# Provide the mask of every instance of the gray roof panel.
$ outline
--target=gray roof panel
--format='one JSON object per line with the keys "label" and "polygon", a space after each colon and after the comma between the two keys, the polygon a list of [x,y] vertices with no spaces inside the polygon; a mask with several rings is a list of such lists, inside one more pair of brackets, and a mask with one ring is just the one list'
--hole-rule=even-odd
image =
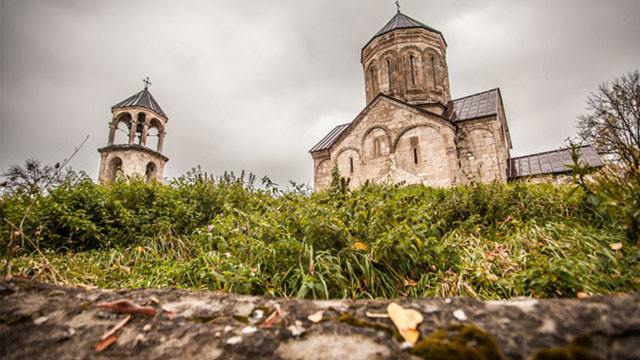
{"label": "gray roof panel", "polygon": [[498,88],[450,101],[447,106],[445,116],[453,122],[468,120],[487,116],[496,115],[498,110],[498,97],[499,99]]}
{"label": "gray roof panel", "polygon": [[336,141],[343,132],[348,128],[351,123],[345,123],[347,124],[338,125],[333,129],[321,140],[314,146],[308,152],[314,152],[329,149]]}
{"label": "gray roof panel", "polygon": [[414,19],[398,11],[367,43],[363,48],[365,48],[376,38],[397,29],[422,28],[429,31],[439,34],[446,46],[446,40],[441,32]]}
{"label": "gray roof panel", "polygon": [[[522,177],[552,174],[557,174],[571,172],[567,165],[572,165],[571,152],[570,148],[556,150],[508,159],[508,177],[511,179]],[[598,153],[590,145],[580,146],[580,160],[590,167],[595,168],[600,167],[604,165]]]}
{"label": "gray roof panel", "polygon": [[113,109],[131,107],[137,106],[146,108],[151,110],[159,114],[165,118],[169,119],[155,99],[148,90],[147,87],[141,91],[118,103],[111,108]]}

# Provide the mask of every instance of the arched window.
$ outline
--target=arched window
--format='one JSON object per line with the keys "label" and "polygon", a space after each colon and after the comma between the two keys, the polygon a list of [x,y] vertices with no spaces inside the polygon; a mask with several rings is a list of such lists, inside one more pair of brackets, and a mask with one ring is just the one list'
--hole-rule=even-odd
{"label": "arched window", "polygon": [[127,113],[122,113],[124,114],[119,115],[116,120],[116,124],[114,129],[113,140],[113,144],[128,144],[129,138],[129,133],[131,125],[131,115]]}
{"label": "arched window", "polygon": [[377,95],[378,90],[376,78],[376,70],[374,66],[372,66],[369,71],[369,78],[370,76],[372,94],[375,98],[375,95]]}
{"label": "arched window", "polygon": [[149,127],[147,133],[146,143],[146,147],[158,151],[159,141],[159,137],[161,132],[162,126],[160,122],[154,117],[150,122]]}
{"label": "arched window", "polygon": [[392,90],[393,86],[392,85],[392,72],[391,63],[389,59],[387,59],[386,62],[387,67],[388,85],[388,90]]}
{"label": "arched window", "polygon": [[149,162],[146,167],[145,175],[147,183],[148,182],[149,182],[156,178],[156,170],[157,170],[156,166],[153,162]]}
{"label": "arched window", "polygon": [[374,139],[373,144],[373,156],[376,157],[380,156],[382,152],[381,149],[381,139],[378,137]]}
{"label": "arched window", "polygon": [[430,57],[431,63],[431,69],[433,82],[433,86],[436,87],[438,82],[436,76],[436,61],[433,55]]}
{"label": "arched window", "polygon": [[106,180],[111,181],[115,180],[118,175],[118,174],[122,173],[122,160],[118,157],[116,157],[112,159],[109,163],[106,175]]}
{"label": "arched window", "polygon": [[354,162],[353,157],[349,157],[349,159],[350,173],[353,174],[354,172]]}
{"label": "arched window", "polygon": [[415,58],[413,54],[409,56],[410,68],[410,73],[411,85],[415,86],[416,85],[415,74]]}

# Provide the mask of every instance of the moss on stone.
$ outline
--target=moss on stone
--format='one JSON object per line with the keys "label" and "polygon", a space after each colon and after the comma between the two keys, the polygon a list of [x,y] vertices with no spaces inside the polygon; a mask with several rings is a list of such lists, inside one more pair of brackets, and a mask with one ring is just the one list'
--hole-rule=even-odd
{"label": "moss on stone", "polygon": [[437,330],[416,344],[411,352],[426,359],[440,360],[449,359],[489,360],[498,359],[502,359],[499,349],[492,337],[487,333],[481,329],[473,325],[460,325],[444,329]]}
{"label": "moss on stone", "polygon": [[592,343],[591,339],[586,336],[581,336],[574,339],[564,347],[543,349],[539,350],[533,355],[532,360],[599,360],[600,358],[592,354],[590,350]]}
{"label": "moss on stone", "polygon": [[402,340],[401,334],[394,329],[390,327],[374,322],[367,321],[359,319],[349,313],[344,313],[339,316],[338,321],[348,324],[352,326],[364,328],[370,328],[378,330],[381,330],[392,333],[397,340]]}

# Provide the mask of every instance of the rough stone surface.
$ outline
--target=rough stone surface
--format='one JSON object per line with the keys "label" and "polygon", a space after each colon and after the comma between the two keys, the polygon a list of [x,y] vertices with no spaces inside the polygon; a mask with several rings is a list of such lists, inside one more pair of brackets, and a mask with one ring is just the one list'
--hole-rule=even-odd
{"label": "rough stone surface", "polygon": [[501,99],[497,102],[495,114],[453,123],[443,115],[451,99],[446,54],[446,45],[441,36],[423,28],[400,28],[375,38],[362,49],[362,63],[365,81],[366,107],[328,149],[313,151],[314,169],[314,189],[325,190],[331,183],[333,169],[337,167],[340,175],[350,179],[349,187],[353,189],[366,182],[381,183],[425,184],[429,186],[442,187],[463,183],[478,182],[507,181],[506,166],[511,144],[508,139],[506,117]]}
{"label": "rough stone surface", "polygon": [[[0,282],[0,359],[68,359],[129,357],[151,359],[249,359],[262,358],[287,359],[419,359],[398,341],[392,322],[388,318],[370,317],[366,313],[385,314],[389,300],[358,301],[308,301],[244,296],[173,289],[109,290],[90,290],[19,281]],[[640,359],[640,294],[621,294],[604,297],[541,300],[523,299],[484,302],[467,298],[398,299],[394,300],[406,308],[418,310],[424,317],[419,329],[422,338],[461,324],[475,325],[492,336],[505,359],[530,359],[539,349],[564,346],[576,338],[590,339],[592,354],[602,359]],[[151,299],[157,299],[165,309],[176,312],[172,320],[162,310],[152,317],[136,314],[118,333],[118,341],[101,353],[95,353],[94,349],[101,336],[126,316],[93,307],[96,303],[129,298],[137,304],[158,307]],[[278,307],[283,314],[269,327],[263,327],[262,323]],[[319,310],[324,310],[323,320],[315,324],[306,318]],[[294,337],[294,330],[303,332]]]}

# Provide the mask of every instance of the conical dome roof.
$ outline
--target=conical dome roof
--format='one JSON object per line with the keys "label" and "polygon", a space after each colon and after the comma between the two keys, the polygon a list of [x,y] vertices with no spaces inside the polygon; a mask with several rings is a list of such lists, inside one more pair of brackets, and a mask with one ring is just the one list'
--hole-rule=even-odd
{"label": "conical dome roof", "polygon": [[376,38],[387,33],[397,29],[422,28],[431,32],[439,34],[442,38],[446,45],[444,37],[441,32],[414,19],[398,11],[378,32],[374,35],[364,47],[366,47],[372,41]]}
{"label": "conical dome roof", "polygon": [[163,111],[158,103],[146,87],[143,90],[114,105],[112,109],[122,108],[129,107],[143,107],[151,110],[161,115],[166,119],[168,119],[167,115]]}

